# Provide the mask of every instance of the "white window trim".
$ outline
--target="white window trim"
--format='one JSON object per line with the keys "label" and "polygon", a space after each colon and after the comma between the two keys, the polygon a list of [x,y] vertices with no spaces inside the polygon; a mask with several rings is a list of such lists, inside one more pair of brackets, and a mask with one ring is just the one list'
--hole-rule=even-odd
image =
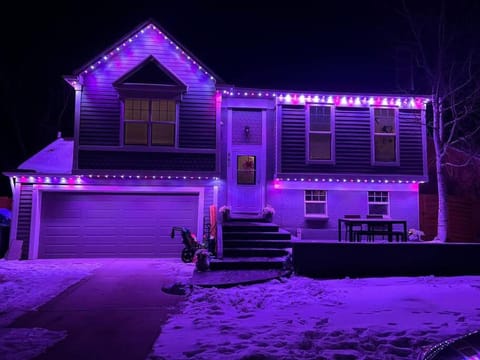
{"label": "white window trim", "polygon": [[[400,150],[399,141],[400,143],[399,134],[399,112],[397,107],[379,106],[370,107],[370,132],[371,164],[377,166],[400,166]],[[391,162],[377,161],[375,159],[375,123],[374,110],[379,108],[389,109],[393,109],[395,113],[395,117],[394,121],[395,125],[395,144],[396,160]],[[388,136],[392,136],[391,134]]]}
{"label": "white window trim", "polygon": [[[328,193],[326,190],[320,189],[305,189],[303,193],[304,209],[304,217],[310,219],[323,219],[328,218]],[[307,214],[306,205],[308,203],[324,203],[325,205],[325,213],[323,214]],[[306,198],[306,192],[309,191],[314,191],[316,190],[325,191],[325,201],[307,201]]]}
{"label": "white window trim", "polygon": [[[390,193],[389,191],[377,190],[370,190],[368,191],[367,192],[367,214],[371,215],[370,212],[370,205],[378,205],[376,204],[383,205],[387,204],[387,214],[382,214],[383,216],[390,217]],[[371,192],[385,192],[387,193],[388,201],[386,202],[370,202],[369,199],[369,193]]]}
{"label": "white window trim", "polygon": [[143,99],[149,101],[149,114],[150,120],[147,122],[148,126],[148,144],[144,145],[125,144],[125,122],[136,122],[135,120],[129,121],[125,121],[125,101],[127,98],[121,100],[121,120],[120,139],[120,143],[123,148],[128,149],[142,149],[140,148],[149,149],[177,149],[179,141],[179,114],[180,106],[179,101],[175,100],[174,99],[176,107],[175,110],[175,129],[174,144],[169,146],[170,145],[151,145],[151,138],[152,124],[157,123],[152,121],[151,120],[151,100],[172,100],[159,97],[128,97],[128,99]]}
{"label": "white window trim", "polygon": [[[309,104],[305,107],[306,109],[306,121],[305,132],[306,146],[305,150],[306,162],[308,164],[335,164],[335,124],[334,120],[335,112],[335,107],[331,105],[318,104]],[[310,108],[315,106],[320,107],[330,107],[330,132],[322,131],[315,131],[312,133],[330,133],[331,137],[331,158],[328,160],[311,160],[310,157],[310,121]]]}

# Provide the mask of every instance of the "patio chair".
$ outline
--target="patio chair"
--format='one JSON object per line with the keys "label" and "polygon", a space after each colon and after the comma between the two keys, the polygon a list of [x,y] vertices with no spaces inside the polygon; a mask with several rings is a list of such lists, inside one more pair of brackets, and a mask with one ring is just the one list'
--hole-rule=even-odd
{"label": "patio chair", "polygon": [[[352,233],[352,238],[349,238],[349,241],[355,241],[356,237],[356,232],[357,230],[361,230],[363,229],[361,224],[357,225],[351,225]],[[361,217],[361,215],[357,214],[347,214],[343,216],[346,219],[360,219]],[[347,227],[345,230],[345,239],[347,239],[349,234]]]}
{"label": "patio chair", "polygon": [[[377,231],[388,231],[388,226],[386,225],[380,225],[376,224],[378,225],[368,225],[368,231],[372,231],[370,232]],[[384,215],[376,214],[368,214],[365,216],[369,219],[383,219],[384,217]],[[368,241],[374,241],[374,235],[369,235]],[[381,235],[383,241],[385,238],[383,234]]]}

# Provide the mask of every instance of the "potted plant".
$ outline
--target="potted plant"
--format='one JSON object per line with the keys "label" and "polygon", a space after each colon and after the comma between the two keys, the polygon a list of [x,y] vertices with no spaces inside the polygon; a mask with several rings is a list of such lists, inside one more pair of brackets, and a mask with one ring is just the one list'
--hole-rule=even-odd
{"label": "potted plant", "polygon": [[222,214],[222,218],[223,222],[228,221],[230,218],[231,209],[230,206],[224,205],[219,209],[220,214]]}
{"label": "potted plant", "polygon": [[263,217],[267,222],[271,222],[275,213],[275,209],[270,205],[267,204],[263,209],[262,212]]}

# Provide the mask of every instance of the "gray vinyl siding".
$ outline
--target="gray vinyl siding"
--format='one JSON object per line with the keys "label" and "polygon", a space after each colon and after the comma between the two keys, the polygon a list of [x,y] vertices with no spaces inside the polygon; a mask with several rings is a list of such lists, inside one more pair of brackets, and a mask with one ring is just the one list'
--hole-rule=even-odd
{"label": "gray vinyl siding", "polygon": [[305,106],[282,106],[281,111],[282,116],[281,123],[281,172],[304,172],[306,168],[305,163]]}
{"label": "gray vinyl siding", "polygon": [[330,173],[345,174],[387,174],[410,175],[423,175],[422,136],[422,131],[419,110],[399,110],[399,148],[400,166],[371,166],[371,147],[370,112],[369,108],[335,107],[335,164],[307,164],[306,160],[305,115],[305,106],[282,106],[281,113],[281,160],[279,172],[286,174]]}
{"label": "gray vinyl siding", "polygon": [[95,86],[97,87],[89,86],[87,82],[82,93],[81,108],[79,142],[80,145],[95,145],[118,146],[120,138],[120,103],[118,99],[118,95],[111,85]]}
{"label": "gray vinyl siding", "polygon": [[21,255],[21,259],[28,259],[29,246],[30,236],[31,220],[32,210],[32,205],[33,185],[29,184],[27,185],[22,185],[20,191],[19,207],[17,227],[17,231],[16,240],[23,240]]}
{"label": "gray vinyl siding", "polygon": [[399,130],[400,160],[402,172],[406,174],[423,174],[423,157],[422,134],[421,112],[418,110],[410,110],[406,109],[399,111]]}
{"label": "gray vinyl siding", "polygon": [[184,96],[180,105],[179,134],[179,147],[184,148],[192,148],[215,149],[216,145],[216,125],[215,92],[214,88],[208,89],[201,88],[191,90]]}
{"label": "gray vinyl siding", "polygon": [[345,108],[337,107],[335,110],[335,128],[336,136],[335,140],[336,146],[336,171],[346,173],[363,173],[371,171],[371,154],[370,121],[370,112],[369,108]]}
{"label": "gray vinyl siding", "polygon": [[80,150],[79,155],[79,168],[84,169],[91,169],[120,170],[124,169],[135,170],[156,170],[160,171],[165,170],[214,172],[216,155],[213,153],[209,154],[199,153],[182,153],[170,152],[166,153],[152,152],[105,151],[98,151]]}
{"label": "gray vinyl siding", "polygon": [[[182,148],[207,149],[215,149],[216,143],[215,86],[203,71],[194,71],[190,62],[178,54],[169,43],[162,41],[156,41],[152,36],[142,35],[131,45],[135,49],[131,51],[125,50],[114,57],[111,61],[101,65],[92,72],[85,75],[80,109],[79,140],[80,149],[82,145],[109,146],[121,146],[120,132],[121,122],[121,107],[117,92],[111,84],[140,64],[151,55],[188,87],[188,91],[183,97],[179,111],[178,145]],[[79,164],[83,162],[80,155]]]}

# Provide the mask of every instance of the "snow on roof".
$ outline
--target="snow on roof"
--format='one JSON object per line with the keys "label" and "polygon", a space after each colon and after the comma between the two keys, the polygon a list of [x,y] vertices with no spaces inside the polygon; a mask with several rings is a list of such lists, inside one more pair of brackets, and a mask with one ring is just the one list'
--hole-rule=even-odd
{"label": "snow on roof", "polygon": [[53,142],[18,166],[18,170],[27,170],[34,171],[38,173],[53,174],[72,174],[73,156],[73,140],[58,138]]}

